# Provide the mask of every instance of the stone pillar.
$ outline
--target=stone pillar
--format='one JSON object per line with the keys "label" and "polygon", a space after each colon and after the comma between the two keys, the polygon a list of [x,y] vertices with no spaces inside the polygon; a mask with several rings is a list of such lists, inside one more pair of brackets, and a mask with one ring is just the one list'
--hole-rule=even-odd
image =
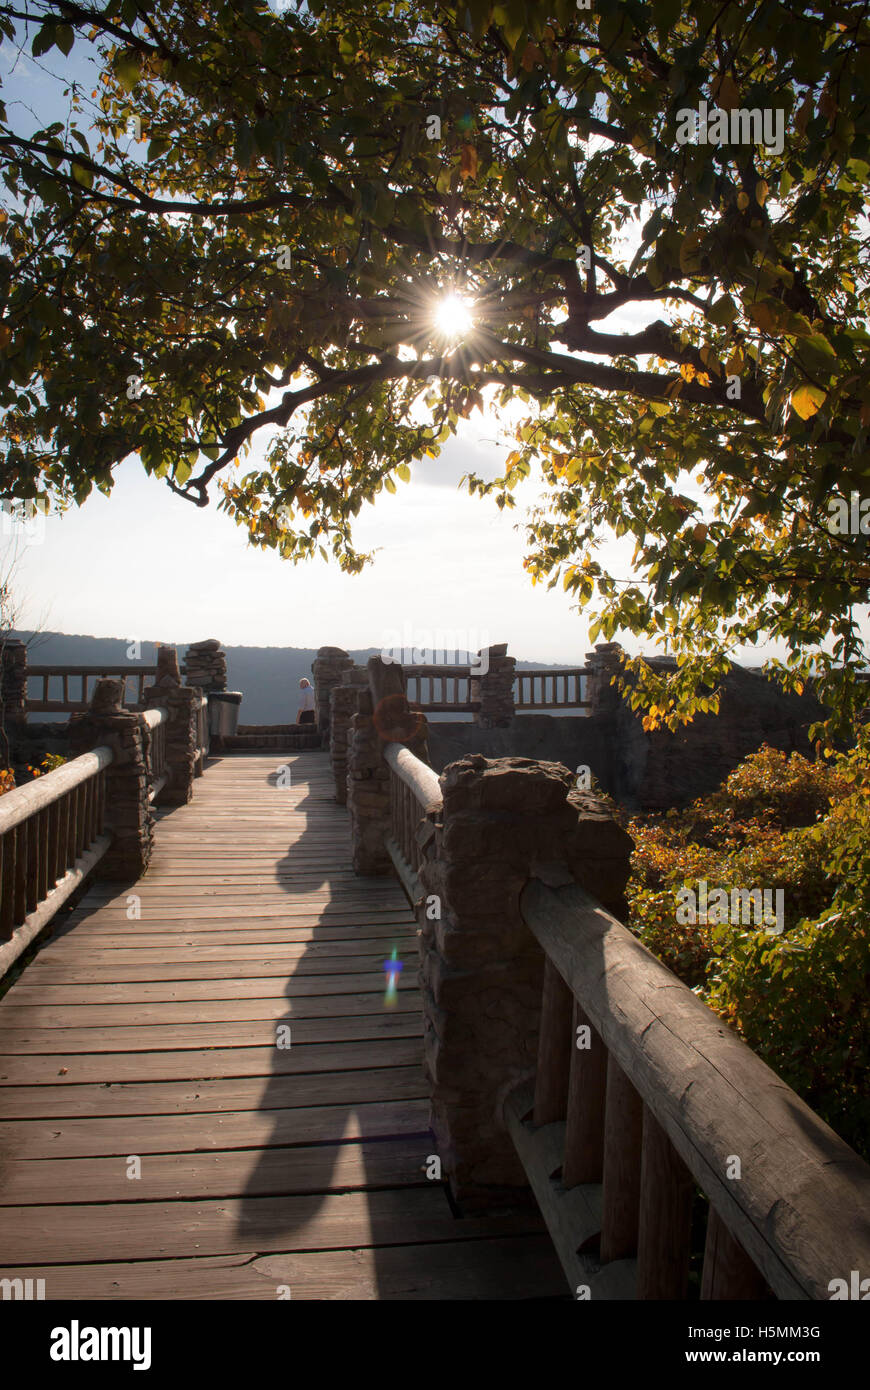
{"label": "stone pillar", "polygon": [[354,662],[347,652],[336,647],[325,646],[320,648],[312,665],[314,679],[316,722],[318,731],[328,739],[330,733],[331,690],[341,683],[343,673],[354,667]]}
{"label": "stone pillar", "polygon": [[227,668],[226,655],[217,639],[208,639],[188,645],[185,656],[184,665],[185,684],[190,687],[196,687],[203,693],[227,690]]}
{"label": "stone pillar", "polygon": [[20,726],[26,722],[27,679],[27,648],[23,641],[13,638],[0,636],[0,716],[6,729],[11,732],[14,726]]}
{"label": "stone pillar", "polygon": [[529,877],[558,871],[579,883],[611,911],[625,915],[624,891],[632,844],[599,797],[574,790],[574,776],[563,765],[513,757],[490,760],[473,753],[448,766],[442,775],[443,823],[436,830],[434,853],[419,869],[427,902],[421,916],[421,981],[424,1015],[424,1064],[430,1086],[432,1126],[453,1193],[466,1210],[516,1201],[528,1184],[501,1115],[506,1094],[535,1071],[544,955],[520,914],[519,897]]}
{"label": "stone pillar", "polygon": [[406,698],[404,673],[401,665],[384,662],[379,655],[368,660],[368,689],[359,689],[357,712],[351,719],[348,746],[347,801],[351,822],[354,872],[361,875],[380,875],[392,872],[392,862],[383,842],[390,829],[390,771],[382,756],[383,744],[395,741],[405,743],[418,756],[428,761],[425,717],[418,711],[412,710]]}
{"label": "stone pillar", "polygon": [[587,681],[587,697],[591,704],[590,715],[597,716],[615,714],[622,702],[622,697],[611,681],[612,676],[620,669],[622,648],[618,642],[596,644],[595,652],[587,653],[587,665],[591,668]]}
{"label": "stone pillar", "polygon": [[336,801],[343,806],[347,801],[347,780],[348,742],[350,734],[350,722],[357,709],[360,692],[368,686],[368,674],[365,668],[355,666],[342,672],[341,683],[330,687],[330,710],[329,747],[335,786]]}
{"label": "stone pillar", "polygon": [[516,660],[507,656],[507,643],[482,649],[478,654],[482,666],[486,667],[485,673],[471,679],[471,699],[480,701],[480,710],[473,715],[475,722],[486,728],[507,727],[514,718],[515,708],[513,690]]}
{"label": "stone pillar", "polygon": [[106,770],[106,828],[112,836],[112,845],[101,862],[100,876],[130,883],[144,873],[150,860],[153,842],[154,818],[148,798],[145,735],[140,714],[123,709],[124,681],[102,678],[97,683],[89,711],[72,715],[69,722],[70,742],[74,757],[104,744],[114,751],[114,760]]}
{"label": "stone pillar", "polygon": [[167,781],[160,795],[161,805],[184,805],[192,799],[196,768],[196,703],[203,693],[198,687],[181,686],[176,648],[160,646],[157,655],[157,675],[155,683],[144,691],[145,708],[165,707],[169,717],[165,726],[166,770]]}

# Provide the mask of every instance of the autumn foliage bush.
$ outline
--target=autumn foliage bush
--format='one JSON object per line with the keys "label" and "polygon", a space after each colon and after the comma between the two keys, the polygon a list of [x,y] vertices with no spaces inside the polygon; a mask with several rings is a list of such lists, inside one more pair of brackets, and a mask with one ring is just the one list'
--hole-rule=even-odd
{"label": "autumn foliage bush", "polygon": [[[737,1031],[758,1054],[855,1148],[870,1158],[870,1097],[867,1084],[870,1044],[870,744],[864,736],[849,754],[826,753],[814,762],[767,747],[746,759],[717,791],[684,810],[628,822],[636,846],[628,891],[631,927],[643,942]],[[710,887],[783,889],[785,928],[778,937],[753,924],[682,924],[677,921],[677,890],[696,887],[704,879]]]}

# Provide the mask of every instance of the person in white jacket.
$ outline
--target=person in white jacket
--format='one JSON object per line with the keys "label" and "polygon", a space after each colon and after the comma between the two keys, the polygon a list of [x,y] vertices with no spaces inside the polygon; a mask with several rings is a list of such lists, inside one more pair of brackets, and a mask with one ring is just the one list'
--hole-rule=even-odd
{"label": "person in white jacket", "polygon": [[296,724],[313,724],[315,720],[315,692],[307,678],[302,678],[299,682],[300,691],[299,704],[296,719]]}

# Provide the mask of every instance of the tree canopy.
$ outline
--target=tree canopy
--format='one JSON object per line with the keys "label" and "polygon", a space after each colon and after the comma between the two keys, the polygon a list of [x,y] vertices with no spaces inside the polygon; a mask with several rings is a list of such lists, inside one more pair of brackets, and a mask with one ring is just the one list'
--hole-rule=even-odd
{"label": "tree canopy", "polygon": [[[681,662],[677,671],[629,670],[652,727],[715,704],[715,684],[736,645],[775,639],[790,651],[779,676],[797,686],[814,670],[847,723],[860,694],[850,673],[864,658],[854,610],[868,600],[870,565],[860,497],[870,493],[866,188],[870,171],[869,26],[864,3],[795,5],[776,0],[699,5],[672,0],[603,0],[587,10],[568,0],[428,4],[407,0],[315,0],[274,10],[255,0],[20,1],[0,5],[3,41],[35,56],[93,54],[98,80],[71,85],[72,119],[41,128],[0,106],[0,159],[9,200],[0,231],[0,401],[5,413],[4,493],[16,497],[81,503],[129,455],[195,505],[215,497],[261,543],[292,559],[330,550],[349,571],[361,566],[351,527],[364,502],[408,479],[413,460],[437,451],[475,407],[527,403],[499,481],[470,477],[467,486],[510,508],[522,478],[543,477],[545,499],[530,517],[527,568],[534,580],[563,585],[594,618],[592,635],[662,634]],[[606,527],[635,541],[633,582],[610,575],[596,554]],[[451,293],[468,302],[472,325],[452,337],[439,326],[438,302]],[[267,467],[244,471],[248,441],[268,428]]]}

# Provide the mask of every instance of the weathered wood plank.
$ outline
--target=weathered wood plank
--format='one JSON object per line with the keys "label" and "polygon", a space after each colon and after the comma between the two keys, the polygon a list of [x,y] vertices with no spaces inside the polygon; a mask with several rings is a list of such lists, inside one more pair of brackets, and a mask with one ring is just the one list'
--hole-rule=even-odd
{"label": "weathered wood plank", "polygon": [[[336,1144],[317,1143],[315,1147],[240,1149],[203,1153],[143,1153],[139,1178],[130,1178],[127,1156],[7,1161],[0,1168],[0,1207],[33,1204],[191,1200],[206,1198],[303,1194],[338,1189],[402,1188],[426,1184],[426,1160],[433,1147],[432,1136],[424,1133],[413,1137],[383,1139],[374,1143]],[[131,1143],[129,1153],[141,1153],[135,1143]]]}
{"label": "weathered wood plank", "polygon": [[266,1148],[367,1139],[413,1134],[428,1134],[428,1100],[380,1101],[357,1105],[297,1107],[289,1109],[226,1111],[203,1122],[203,1114],[101,1117],[0,1122],[0,1149],[7,1160],[82,1158],[92,1156],[193,1152],[237,1148]]}
{"label": "weathered wood plank", "polygon": [[[212,1048],[230,1045],[239,1048],[268,1047],[275,1044],[276,1024],[268,1022],[233,1022],[225,1023],[124,1026],[109,1028],[0,1028],[0,1053],[55,1055],[66,1057],[76,1053],[115,1052],[123,1048],[133,1052]],[[365,1013],[358,1017],[307,1018],[292,1024],[292,1043],[375,1039],[381,1036],[422,1036],[422,1021],[418,1001],[402,999],[403,1008],[393,1007],[387,1014]]]}
{"label": "weathered wood plank", "polygon": [[426,1188],[190,1202],[183,1201],[63,1206],[26,1206],[5,1209],[0,1230],[0,1267],[30,1263],[78,1263],[90,1260],[128,1260],[220,1254],[245,1251],[282,1251],[297,1245],[307,1249],[345,1249],[375,1245],[473,1239],[495,1233],[517,1235],[542,1229],[539,1213],[527,1211],[501,1216],[495,1224],[485,1217],[456,1220],[443,1192],[429,1184]]}
{"label": "weathered wood plank", "polygon": [[[246,979],[183,980],[172,982],[147,981],[137,982],[26,985],[23,977],[9,992],[8,999],[17,1007],[133,1005],[162,1001],[236,1001],[252,1008],[257,1001],[273,1001],[303,996],[307,997],[368,992],[383,988],[383,971],[379,982],[374,981],[376,966],[367,972],[327,975],[309,975],[303,980],[282,975],[253,977]],[[416,988],[416,971],[406,966],[397,983],[398,990]],[[257,1016],[246,1012],[239,1017]]]}
{"label": "weathered wood plank", "polygon": [[274,1300],[289,1287],[292,1301],[456,1300],[558,1298],[564,1294],[564,1278],[547,1235],[532,1234],[515,1237],[493,1235],[465,1241],[461,1238],[437,1244],[278,1253],[255,1258],[253,1252],[225,1256],[101,1264],[28,1267],[13,1271],[23,1277],[46,1278],[46,1300]]}
{"label": "weathered wood plank", "polygon": [[297,1043],[289,1050],[277,1051],[272,1047],[190,1049],[185,1051],[90,1053],[61,1056],[0,1054],[0,1082],[7,1086],[69,1085],[97,1082],[107,1086],[121,1083],[253,1077],[265,1078],[309,1072],[366,1069],[400,1057],[404,1063],[419,1062],[421,1052],[419,1036],[395,1037],[325,1043]]}
{"label": "weathered wood plank", "polygon": [[[385,1045],[396,1049],[396,1065],[389,1065],[390,1057],[380,1059],[386,1064],[377,1068],[336,1071],[315,1070],[268,1077],[241,1077],[213,1080],[31,1086],[5,1086],[0,1093],[0,1120],[81,1118],[124,1115],[212,1114],[230,1110],[266,1110],[314,1105],[360,1105],[370,1101],[424,1099],[429,1093],[421,1065],[412,1055],[420,1050],[408,1042]],[[335,1058],[335,1048],[328,1048],[330,1058]],[[400,1060],[410,1055],[411,1061]]]}

